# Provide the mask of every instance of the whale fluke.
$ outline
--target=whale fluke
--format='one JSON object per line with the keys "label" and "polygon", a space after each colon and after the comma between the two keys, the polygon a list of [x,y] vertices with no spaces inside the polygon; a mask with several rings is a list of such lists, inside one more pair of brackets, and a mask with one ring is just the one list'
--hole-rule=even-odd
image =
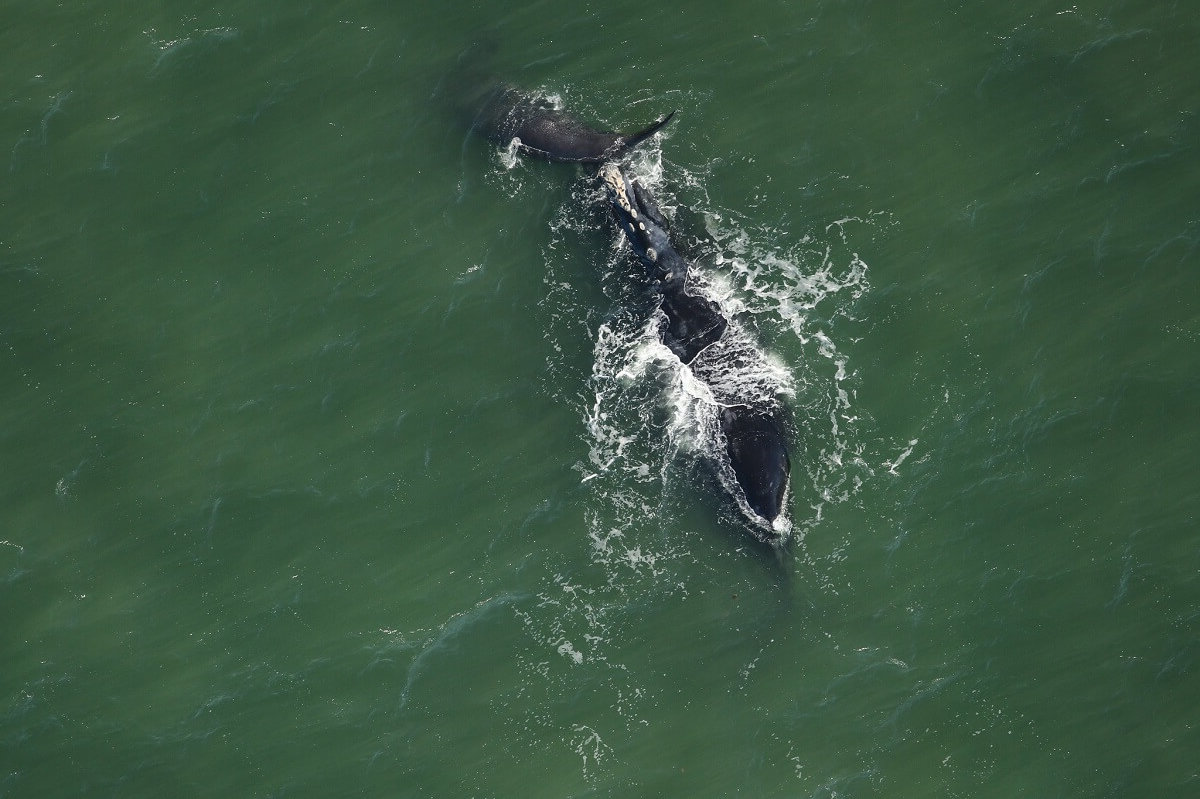
{"label": "whale fluke", "polygon": [[780,515],[788,484],[790,461],[785,431],[776,416],[767,409],[744,405],[722,408],[720,415],[720,426],[726,442],[726,449],[737,480],[751,509],[770,523]]}

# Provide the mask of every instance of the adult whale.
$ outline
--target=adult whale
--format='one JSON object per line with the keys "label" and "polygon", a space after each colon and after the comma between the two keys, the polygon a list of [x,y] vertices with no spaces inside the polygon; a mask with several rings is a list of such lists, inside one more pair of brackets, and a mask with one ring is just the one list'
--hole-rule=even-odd
{"label": "adult whale", "polygon": [[654,135],[672,119],[674,111],[636,132],[629,134],[597,131],[557,107],[547,97],[527,92],[501,83],[484,94],[472,121],[472,127],[494,141],[506,145],[514,141],[523,153],[553,161],[589,164],[598,164],[617,157]]}
{"label": "adult whale", "polygon": [[[727,333],[729,325],[715,301],[690,290],[688,283],[689,263],[670,241],[666,221],[649,191],[636,181],[630,181],[614,163],[603,164],[599,174],[606,187],[612,209],[635,254],[642,261],[659,293],[664,318],[659,333],[664,343],[687,366],[703,366],[705,371],[735,369],[731,363],[701,363]],[[738,396],[737,391],[711,387],[720,408],[718,416],[725,449],[735,478],[751,510],[771,524],[782,514],[789,482],[790,466],[789,445],[783,407],[772,398]]]}

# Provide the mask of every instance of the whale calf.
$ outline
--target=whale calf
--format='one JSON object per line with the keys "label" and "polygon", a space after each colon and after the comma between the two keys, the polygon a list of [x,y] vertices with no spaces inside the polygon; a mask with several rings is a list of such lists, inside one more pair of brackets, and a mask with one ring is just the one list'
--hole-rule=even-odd
{"label": "whale calf", "polygon": [[625,134],[594,129],[561,108],[546,93],[526,90],[498,77],[493,64],[494,57],[499,45],[493,37],[483,36],[461,53],[442,79],[436,94],[444,97],[470,129],[504,146],[516,141],[518,149],[525,154],[553,161],[596,165],[625,153],[651,137],[669,123],[676,112],[671,112],[635,132]]}
{"label": "whale calf", "polygon": [[673,111],[640,130],[626,135],[595,130],[557,107],[547,98],[503,84],[486,93],[473,118],[472,128],[504,146],[514,141],[523,153],[553,161],[589,164],[599,164],[626,152],[652,136],[666,125],[674,115]]}
{"label": "whale calf", "polygon": [[[659,331],[664,344],[687,366],[703,366],[707,372],[737,368],[731,363],[702,363],[707,355],[726,334],[729,325],[716,302],[691,290],[688,284],[689,262],[673,245],[667,231],[667,223],[649,191],[638,182],[629,180],[615,163],[603,164],[599,175],[607,190],[610,205],[636,256],[642,261],[659,295],[664,318]],[[750,509],[771,524],[782,514],[790,478],[790,459],[787,426],[782,422],[783,409],[777,402],[757,396],[747,397],[709,385],[721,407],[718,416],[724,449],[737,482]]]}

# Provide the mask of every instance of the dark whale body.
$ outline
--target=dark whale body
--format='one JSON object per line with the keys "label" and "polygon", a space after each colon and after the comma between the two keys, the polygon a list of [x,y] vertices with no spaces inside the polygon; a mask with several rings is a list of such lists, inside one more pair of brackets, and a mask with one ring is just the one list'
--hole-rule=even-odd
{"label": "dark whale body", "polygon": [[674,115],[674,111],[634,133],[625,134],[595,130],[557,106],[543,93],[524,90],[497,78],[493,60],[499,45],[493,37],[485,36],[462,52],[453,67],[447,71],[436,93],[443,96],[472,130],[504,146],[517,139],[519,150],[526,154],[553,161],[589,164],[600,164],[637,146],[663,128]]}
{"label": "dark whale body", "polygon": [[473,127],[489,138],[504,145],[516,140],[521,151],[527,154],[553,161],[589,164],[599,164],[633,148],[653,135],[668,123],[674,115],[674,111],[639,131],[628,135],[594,130],[553,105],[549,100],[506,85],[499,85],[486,94],[473,120]]}
{"label": "dark whale body", "polygon": [[787,488],[790,469],[790,460],[785,432],[776,414],[770,409],[748,405],[734,405],[722,408],[720,415],[720,424],[733,470],[751,508],[770,522],[780,514]]}
{"label": "dark whale body", "polygon": [[[600,173],[609,190],[611,206],[637,257],[642,261],[656,289],[664,319],[659,330],[661,341],[687,366],[724,337],[729,326],[716,301],[688,289],[689,263],[670,242],[666,221],[650,193],[638,183],[628,181],[612,161],[654,135],[672,119],[674,111],[631,135],[596,131],[555,106],[547,98],[479,77],[483,71],[470,65],[479,60],[478,53],[468,58],[455,78],[458,107],[468,115],[471,129],[504,146],[515,141],[520,152],[553,161],[601,165]],[[788,489],[790,462],[787,428],[782,419],[784,409],[774,402],[720,397],[719,429],[732,471],[750,509],[769,524],[781,516]],[[778,542],[777,536],[759,536]]]}
{"label": "dark whale body", "polygon": [[[665,220],[649,192],[638,183],[629,181],[615,164],[607,163],[601,168],[601,177],[609,191],[610,204],[635,253],[645,266],[660,295],[660,305],[665,317],[659,333],[663,341],[685,364],[691,364],[707,349],[724,337],[728,324],[717,304],[710,299],[690,291],[687,282],[689,263],[673,246],[667,232]],[[774,522],[782,512],[789,482],[790,460],[787,430],[782,418],[783,410],[775,401],[726,399],[719,413],[720,428],[732,470],[750,508],[768,522]]]}

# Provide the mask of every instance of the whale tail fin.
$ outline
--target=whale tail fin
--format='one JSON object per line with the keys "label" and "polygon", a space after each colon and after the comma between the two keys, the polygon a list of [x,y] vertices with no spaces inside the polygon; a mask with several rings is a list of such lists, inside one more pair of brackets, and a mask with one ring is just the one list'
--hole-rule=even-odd
{"label": "whale tail fin", "polygon": [[673,111],[656,121],[643,130],[628,136],[621,137],[618,141],[618,145],[614,155],[626,152],[634,148],[651,137],[656,133],[667,125],[675,115],[677,111]]}
{"label": "whale tail fin", "polygon": [[736,478],[751,509],[772,524],[781,515],[789,480],[790,460],[787,434],[776,409],[734,405],[723,408],[720,413],[720,425],[726,441],[726,449]]}

